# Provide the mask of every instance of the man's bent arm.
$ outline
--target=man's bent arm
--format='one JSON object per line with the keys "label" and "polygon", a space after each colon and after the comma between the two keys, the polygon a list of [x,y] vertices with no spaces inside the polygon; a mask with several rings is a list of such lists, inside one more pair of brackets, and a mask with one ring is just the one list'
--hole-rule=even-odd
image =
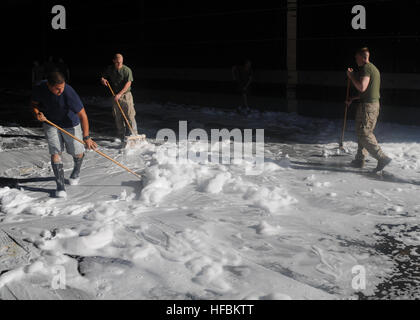
{"label": "man's bent arm", "polygon": [[79,119],[80,119],[83,132],[83,137],[89,137],[90,133],[90,130],[88,117],[84,108],[78,113]]}
{"label": "man's bent arm", "polygon": [[109,82],[108,80],[109,78],[108,68],[106,69],[101,73],[101,77],[100,82],[105,86],[107,86]]}
{"label": "man's bent arm", "polygon": [[78,113],[78,115],[81,121],[81,124],[83,132],[83,139],[85,143],[87,149],[94,150],[98,149],[98,145],[90,138],[90,133],[88,117],[84,108]]}
{"label": "man's bent arm", "polygon": [[124,88],[117,94],[121,96],[125,94],[130,88],[132,84],[131,80],[130,82],[129,80],[124,87]]}
{"label": "man's bent arm", "polygon": [[253,80],[253,78],[254,77],[250,76],[248,81],[245,87],[246,90],[248,87],[249,87]]}
{"label": "man's bent arm", "polygon": [[352,82],[355,87],[359,92],[364,93],[367,89],[369,85],[370,81],[370,77],[364,77],[359,80],[358,81],[354,75],[351,78]]}

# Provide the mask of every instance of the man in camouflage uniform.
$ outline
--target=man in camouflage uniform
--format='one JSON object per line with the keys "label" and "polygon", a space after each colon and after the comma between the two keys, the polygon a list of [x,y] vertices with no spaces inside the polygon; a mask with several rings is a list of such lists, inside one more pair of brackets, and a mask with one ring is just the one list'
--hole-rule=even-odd
{"label": "man in camouflage uniform", "polygon": [[117,128],[118,136],[121,140],[123,144],[127,133],[125,121],[118,106],[117,102],[119,102],[129,122],[133,129],[133,135],[137,135],[137,125],[135,117],[136,113],[134,106],[134,102],[131,90],[133,79],[132,69],[123,64],[124,60],[122,54],[115,54],[113,61],[114,64],[108,67],[103,74],[101,81],[104,86],[108,86],[108,82],[110,84],[116,95],[113,99],[113,114]]}
{"label": "man in camouflage uniform", "polygon": [[365,159],[369,154],[378,161],[378,165],[374,172],[381,172],[386,166],[390,164],[392,160],[386,156],[379,145],[374,133],[380,111],[380,96],[381,76],[379,70],[369,61],[370,57],[370,53],[368,48],[362,48],[356,52],[356,61],[360,71],[357,74],[352,68],[348,68],[347,75],[360,94],[350,99],[347,103],[349,106],[355,99],[360,101],[357,109],[356,122],[356,132],[358,139],[358,151],[355,159],[351,165],[357,168],[363,168],[365,165]]}

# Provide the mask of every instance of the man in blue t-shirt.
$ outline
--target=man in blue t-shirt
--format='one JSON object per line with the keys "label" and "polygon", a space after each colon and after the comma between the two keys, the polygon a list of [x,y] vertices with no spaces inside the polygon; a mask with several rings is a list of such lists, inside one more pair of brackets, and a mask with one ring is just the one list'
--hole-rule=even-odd
{"label": "man in blue t-shirt", "polygon": [[[97,144],[90,138],[89,131],[89,122],[86,112],[79,96],[71,86],[66,84],[64,76],[58,72],[53,72],[48,75],[47,81],[43,81],[33,89],[32,102],[33,111],[37,120],[43,123],[47,119],[85,142],[86,148],[91,149],[97,149]],[[74,157],[74,168],[70,178],[70,185],[77,185],[79,181],[79,177],[82,164],[84,158],[85,146],[60,131],[54,127],[44,123],[43,126],[46,137],[48,141],[52,167],[56,178],[57,186],[56,197],[62,198],[66,197],[63,164],[61,158],[62,153],[65,147],[68,153]]]}

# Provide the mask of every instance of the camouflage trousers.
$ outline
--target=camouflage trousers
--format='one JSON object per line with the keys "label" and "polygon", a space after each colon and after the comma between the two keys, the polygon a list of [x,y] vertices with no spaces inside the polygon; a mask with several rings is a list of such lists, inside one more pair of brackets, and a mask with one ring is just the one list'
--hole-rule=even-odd
{"label": "camouflage trousers", "polygon": [[358,140],[358,150],[356,158],[358,160],[364,160],[369,154],[378,161],[386,156],[379,145],[374,133],[377,123],[378,118],[380,111],[380,106],[379,102],[376,103],[360,103],[357,110],[356,119],[356,132]]}
{"label": "camouflage trousers", "polygon": [[[134,101],[131,92],[128,92],[123,95],[119,101],[120,104],[129,122],[132,127],[135,135],[137,133],[137,125],[135,117],[136,113],[134,106]],[[116,102],[113,100],[113,114],[119,138],[124,139],[127,134],[131,135],[129,128],[127,128],[126,122]]]}

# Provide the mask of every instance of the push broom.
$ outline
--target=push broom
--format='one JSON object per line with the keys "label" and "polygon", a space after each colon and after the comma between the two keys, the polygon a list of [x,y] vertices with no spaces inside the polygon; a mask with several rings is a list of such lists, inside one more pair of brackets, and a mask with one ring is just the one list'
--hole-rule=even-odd
{"label": "push broom", "polygon": [[[140,175],[136,173],[120,163],[110,157],[102,152],[98,150],[93,150],[97,153],[103,157],[109,160],[115,164],[128,172],[136,177],[141,180],[142,179]],[[80,143],[84,145],[86,145],[85,142],[84,142],[68,132],[55,124],[48,120],[45,120],[46,123],[54,127],[63,133],[69,136]]]}
{"label": "push broom", "polygon": [[[119,101],[116,101],[125,121],[131,132],[132,136],[128,137],[127,140],[127,147],[133,147],[145,141],[146,137],[145,135],[139,135],[134,132],[134,130],[120,104]],[[114,97],[116,96],[111,86],[108,81],[107,85],[111,92]]]}

